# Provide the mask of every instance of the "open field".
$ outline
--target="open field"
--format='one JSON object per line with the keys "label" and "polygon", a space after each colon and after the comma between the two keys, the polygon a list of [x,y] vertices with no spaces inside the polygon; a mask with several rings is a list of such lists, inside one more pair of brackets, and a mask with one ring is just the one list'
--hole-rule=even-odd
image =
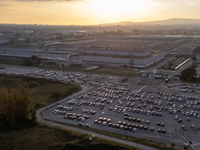
{"label": "open field", "polygon": [[0,88],[5,87],[8,89],[15,88],[20,84],[29,86],[29,89],[34,101],[36,109],[40,108],[55,102],[68,96],[75,92],[77,92],[81,90],[80,86],[75,85],[68,83],[63,83],[58,81],[54,81],[46,79],[41,79],[30,77],[10,76],[4,75],[0,75]]}
{"label": "open field", "polygon": [[19,150],[23,149],[30,150],[28,149],[35,150],[62,150],[60,149],[67,150],[71,149],[91,150],[95,149],[98,150],[102,149],[129,150],[140,150],[138,149],[133,147],[127,146],[110,141],[102,139],[98,137],[96,137],[91,140],[88,139],[93,136],[90,135],[82,134],[74,131],[66,130],[59,128],[48,126],[39,124],[34,127],[20,130],[15,130],[7,132],[4,132],[0,134],[0,149],[4,148],[7,149],[15,149]]}
{"label": "open field", "polygon": [[[124,76],[135,77],[140,75],[136,73],[138,72],[136,71],[121,69],[105,68],[100,68],[95,70],[89,71],[83,70],[83,68],[76,67],[74,68],[62,68],[64,70],[69,71],[78,71],[84,73],[90,73],[101,74],[115,76]],[[19,60],[15,60],[3,59],[5,60],[0,60],[0,63],[3,64],[9,65],[24,66],[23,63],[23,61]],[[28,67],[42,68],[40,69],[45,68],[49,68],[47,69],[51,68],[55,70],[60,70],[61,68],[55,67],[41,67],[41,66],[37,64],[34,64]]]}
{"label": "open field", "polygon": [[0,60],[1,65],[2,64],[13,65],[23,65],[23,61],[19,60],[15,60],[3,59],[4,60]]}
{"label": "open field", "polygon": [[89,71],[92,73],[104,74],[118,76],[129,76],[132,77],[140,75],[139,74],[138,75],[136,71],[126,70],[118,69],[104,68],[100,68],[95,70]]}

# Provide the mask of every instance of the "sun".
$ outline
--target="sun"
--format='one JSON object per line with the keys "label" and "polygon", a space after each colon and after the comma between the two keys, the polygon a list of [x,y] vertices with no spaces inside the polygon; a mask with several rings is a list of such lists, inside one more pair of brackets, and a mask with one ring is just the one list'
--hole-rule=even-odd
{"label": "sun", "polygon": [[100,15],[100,16],[109,17],[123,15],[133,13],[131,14],[136,14],[146,10],[150,5],[150,0],[91,0],[90,3],[90,4],[94,11]]}

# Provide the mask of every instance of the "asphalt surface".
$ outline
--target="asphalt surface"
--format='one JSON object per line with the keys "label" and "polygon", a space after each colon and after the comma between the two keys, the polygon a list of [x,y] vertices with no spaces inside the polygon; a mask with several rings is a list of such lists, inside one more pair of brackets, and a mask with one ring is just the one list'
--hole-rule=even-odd
{"label": "asphalt surface", "polygon": [[[43,108],[39,109],[37,112],[37,121],[42,123],[54,126],[60,127],[62,128],[71,130],[86,134],[95,135],[97,137],[99,137],[110,140],[123,144],[139,148],[143,150],[157,150],[157,149],[143,145],[137,143],[131,142],[121,139],[115,138],[101,134],[88,131],[78,128],[72,127],[70,126],[57,123],[50,119],[50,120],[45,117],[42,112],[48,108],[49,108],[58,104],[59,103],[63,103],[61,102],[66,101],[66,97],[65,99],[63,99],[58,102],[52,104]],[[78,93],[74,93],[74,94],[68,97],[68,99],[73,98],[75,96],[85,92],[85,91],[92,90],[90,89],[94,87],[82,86],[82,91]]]}

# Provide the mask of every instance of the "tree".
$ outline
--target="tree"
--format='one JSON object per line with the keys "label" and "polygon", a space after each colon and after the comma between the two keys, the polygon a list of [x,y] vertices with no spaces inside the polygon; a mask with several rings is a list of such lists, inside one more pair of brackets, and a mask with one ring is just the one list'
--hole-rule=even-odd
{"label": "tree", "polygon": [[74,38],[74,34],[72,33],[70,33],[69,38]]}
{"label": "tree", "polygon": [[31,58],[25,58],[23,59],[24,65],[29,66],[33,65],[32,64]]}
{"label": "tree", "polygon": [[183,147],[184,150],[187,150],[188,148],[185,144]]}
{"label": "tree", "polygon": [[192,58],[195,62],[197,60],[196,57],[197,56],[193,56]]}
{"label": "tree", "polygon": [[26,58],[23,59],[24,65],[30,66],[34,63],[35,64],[40,64],[41,63],[41,59],[34,55],[33,56]]}
{"label": "tree", "polygon": [[25,42],[30,42],[31,41],[29,37],[28,36],[25,40]]}
{"label": "tree", "polygon": [[32,57],[31,55],[31,60],[32,60],[37,64],[39,64],[41,61],[41,59],[34,55]]}
{"label": "tree", "polygon": [[58,33],[56,38],[59,40],[63,41],[64,37],[63,37],[62,33]]}
{"label": "tree", "polygon": [[197,73],[196,74],[196,69],[194,67],[190,67],[185,69],[181,72],[181,78],[184,80],[189,80],[190,78],[190,80],[194,79]]}
{"label": "tree", "polygon": [[171,144],[172,149],[175,145],[175,143],[171,143]]}
{"label": "tree", "polygon": [[124,68],[128,68],[128,65],[124,64],[120,67]]}
{"label": "tree", "polygon": [[192,68],[196,68],[197,66],[196,62],[194,61],[190,67]]}
{"label": "tree", "polygon": [[55,94],[55,98],[59,98],[60,95],[57,91]]}
{"label": "tree", "polygon": [[16,89],[11,89],[9,92],[6,88],[0,89],[0,96],[1,94],[0,101],[0,114],[6,122],[7,123],[12,125],[16,125],[15,124],[17,121],[26,119],[31,121],[35,123],[36,121],[36,111],[35,111],[32,99],[27,89],[28,88],[22,87],[24,86],[20,86]]}

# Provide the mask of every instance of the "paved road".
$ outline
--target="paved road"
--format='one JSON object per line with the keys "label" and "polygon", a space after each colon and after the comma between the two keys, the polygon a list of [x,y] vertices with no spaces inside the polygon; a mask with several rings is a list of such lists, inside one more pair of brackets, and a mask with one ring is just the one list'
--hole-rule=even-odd
{"label": "paved road", "polygon": [[[81,133],[95,135],[97,137],[99,137],[110,140],[127,145],[139,148],[145,150],[155,150],[157,149],[153,148],[143,145],[131,142],[121,139],[119,139],[108,136],[101,134],[96,133],[88,131],[78,128],[72,127],[70,126],[57,123],[52,120],[45,120],[44,116],[42,115],[41,115],[43,110],[47,109],[56,105],[58,104],[56,103],[61,103],[61,102],[66,100],[67,98],[63,99],[58,102],[52,104],[43,108],[39,109],[37,112],[37,121],[42,123],[55,126],[60,127],[66,129],[73,130]],[[81,85],[82,89],[82,91],[78,93],[73,94],[70,96],[68,98],[71,98],[88,90],[90,90],[94,87],[84,86],[86,85]]]}

